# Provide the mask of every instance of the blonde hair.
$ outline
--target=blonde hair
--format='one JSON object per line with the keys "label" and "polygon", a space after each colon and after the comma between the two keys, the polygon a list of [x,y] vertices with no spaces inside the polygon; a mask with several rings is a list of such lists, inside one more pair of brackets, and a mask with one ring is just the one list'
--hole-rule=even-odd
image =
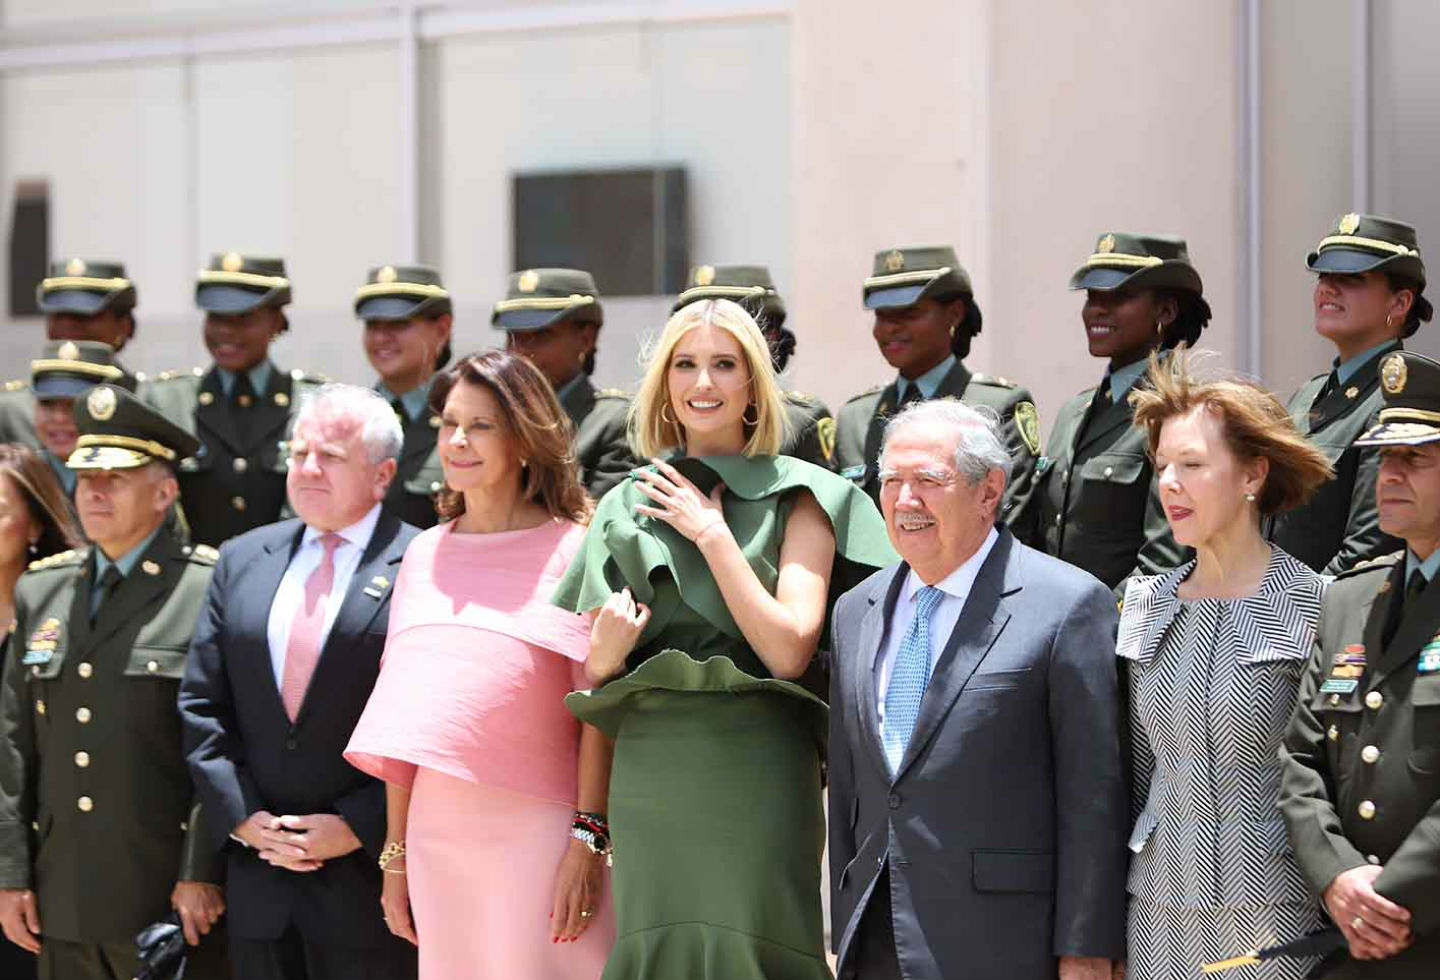
{"label": "blonde hair", "polygon": [[[684,445],[683,432],[668,393],[668,372],[673,353],[683,336],[702,325],[722,328],[736,338],[745,356],[750,375],[749,391],[752,398],[755,423],[744,422],[748,438],[743,450],[745,456],[775,455],[781,447],[786,429],[785,403],[764,336],[753,318],[738,303],[723,299],[706,299],[687,304],[669,318],[649,356],[639,389],[632,403],[628,419],[629,439],[633,451],[643,460]],[[747,406],[747,417],[753,409]]]}
{"label": "blonde hair", "polygon": [[1335,474],[1326,456],[1299,431],[1277,397],[1251,381],[1234,379],[1200,380],[1195,373],[1196,356],[1182,346],[1163,363],[1153,351],[1149,359],[1148,386],[1139,386],[1129,395],[1135,426],[1146,432],[1148,453],[1154,457],[1165,421],[1201,408],[1213,414],[1221,424],[1227,446],[1238,459],[1246,462],[1260,458],[1268,460],[1268,472],[1256,506],[1263,517],[1298,507]]}

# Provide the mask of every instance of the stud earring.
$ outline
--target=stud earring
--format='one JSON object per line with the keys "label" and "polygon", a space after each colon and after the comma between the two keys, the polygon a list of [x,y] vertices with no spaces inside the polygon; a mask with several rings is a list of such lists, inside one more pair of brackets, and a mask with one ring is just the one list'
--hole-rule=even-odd
{"label": "stud earring", "polygon": [[1245,500],[1252,503],[1255,502],[1256,498],[1255,494],[1246,492],[1245,496]]}
{"label": "stud earring", "polygon": [[29,552],[32,556],[38,554],[38,541],[32,540],[29,544]]}

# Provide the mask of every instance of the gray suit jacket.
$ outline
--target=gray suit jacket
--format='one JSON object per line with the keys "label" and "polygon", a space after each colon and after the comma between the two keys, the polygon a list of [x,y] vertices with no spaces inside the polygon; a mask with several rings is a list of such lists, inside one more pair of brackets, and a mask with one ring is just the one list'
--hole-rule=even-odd
{"label": "gray suit jacket", "polygon": [[880,740],[873,668],[909,567],[902,563],[876,573],[840,599],[834,612],[830,731],[830,852],[833,941],[843,974],[860,917],[887,862],[899,963],[905,977],[1055,977],[1056,956],[1123,957],[1127,808],[1120,763],[1114,642],[1117,614],[1113,594],[1093,576],[1018,543],[1003,527],[936,665],[898,776],[891,780]]}

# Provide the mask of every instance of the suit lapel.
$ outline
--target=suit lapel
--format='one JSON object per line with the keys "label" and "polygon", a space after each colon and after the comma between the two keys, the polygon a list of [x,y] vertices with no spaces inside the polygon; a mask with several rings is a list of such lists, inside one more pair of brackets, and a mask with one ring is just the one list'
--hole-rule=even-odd
{"label": "suit lapel", "polygon": [[897,783],[925,747],[1008,621],[1009,613],[1003,608],[1002,597],[1020,589],[1019,579],[1010,575],[1014,552],[1014,539],[1008,529],[1001,528],[997,541],[977,577],[954,629],[936,663],[921,703],[915,727],[895,778]]}
{"label": "suit lapel", "polygon": [[[296,719],[297,725],[303,722],[311,703],[310,692],[324,689],[323,673],[345,669],[345,652],[357,636],[365,631],[388,600],[405,548],[395,543],[401,526],[399,519],[382,512],[370,540],[348,585],[339,610],[328,633]],[[379,579],[384,579],[384,585],[380,586]]]}
{"label": "suit lapel", "polygon": [[1111,404],[1098,411],[1093,410],[1095,399],[1092,398],[1091,409],[1087,411],[1086,415],[1075,443],[1075,451],[1077,455],[1088,445],[1107,435],[1117,428],[1131,424],[1132,420],[1130,406],[1126,400]]}
{"label": "suit lapel", "polygon": [[973,375],[958,357],[955,363],[937,387],[933,398],[950,397],[963,399]]}
{"label": "suit lapel", "polygon": [[242,449],[242,441],[221,382],[218,369],[212,367],[201,380],[199,396],[195,409],[197,433],[203,440],[208,435],[217,439],[235,453]]}
{"label": "suit lapel", "polygon": [[[170,553],[177,545],[166,531],[162,530],[108,598],[102,601],[93,624],[87,633],[83,646],[88,651],[100,646],[124,626],[148,620],[147,611],[166,597],[175,586],[184,568],[184,560]],[[86,620],[88,621],[88,589],[92,579],[87,577],[84,582]],[[158,570],[153,574],[146,571],[146,567]],[[93,565],[89,575],[94,575]]]}
{"label": "suit lapel", "polygon": [[[1394,635],[1375,665],[1372,686],[1417,657],[1422,646],[1429,642],[1440,628],[1440,587],[1427,586],[1411,603],[1407,603],[1401,612],[1401,618]],[[1377,598],[1367,625],[1367,642],[1370,628],[1378,621],[1381,631],[1391,603],[1398,601],[1403,594],[1406,561],[1402,560],[1397,563],[1389,578],[1390,587],[1384,595]],[[1383,639],[1383,632],[1376,639]]]}
{"label": "suit lapel", "polygon": [[[1322,399],[1313,403],[1308,414],[1310,425],[1309,432],[1316,432],[1349,415],[1351,411],[1364,404],[1379,384],[1379,366],[1382,358],[1403,347],[1397,343],[1381,350],[1362,366],[1342,385],[1338,385]],[[1352,398],[1346,395],[1350,390],[1356,392]]]}
{"label": "suit lapel", "polygon": [[595,400],[595,389],[588,378],[581,377],[566,393],[561,403],[572,423],[573,427],[577,432],[584,419],[591,413]]}
{"label": "suit lapel", "polygon": [[888,782],[890,777],[878,723],[878,706],[874,668],[886,639],[885,625],[892,617],[902,586],[909,572],[908,566],[901,562],[888,583],[877,587],[870,595],[870,604],[861,623],[856,657],[852,669],[852,683],[855,694],[856,712],[859,718],[864,749]]}

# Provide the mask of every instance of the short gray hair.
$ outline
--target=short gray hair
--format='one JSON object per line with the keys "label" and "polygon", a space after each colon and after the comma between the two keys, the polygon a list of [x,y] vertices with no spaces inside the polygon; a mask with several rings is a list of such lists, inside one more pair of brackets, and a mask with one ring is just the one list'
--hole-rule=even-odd
{"label": "short gray hair", "polygon": [[886,424],[881,452],[882,461],[892,437],[900,430],[925,425],[933,426],[946,435],[955,435],[957,439],[954,462],[957,471],[973,485],[983,480],[990,471],[1000,470],[1008,484],[1012,468],[1012,460],[1002,435],[999,415],[988,406],[972,406],[954,398],[947,397],[914,402],[890,419]]}
{"label": "short gray hair", "polygon": [[292,435],[302,422],[323,417],[352,419],[360,425],[360,439],[368,450],[371,462],[377,465],[387,459],[398,457],[403,444],[403,431],[396,413],[388,401],[372,389],[340,383],[328,383],[312,394],[306,396],[302,402],[292,427]]}

